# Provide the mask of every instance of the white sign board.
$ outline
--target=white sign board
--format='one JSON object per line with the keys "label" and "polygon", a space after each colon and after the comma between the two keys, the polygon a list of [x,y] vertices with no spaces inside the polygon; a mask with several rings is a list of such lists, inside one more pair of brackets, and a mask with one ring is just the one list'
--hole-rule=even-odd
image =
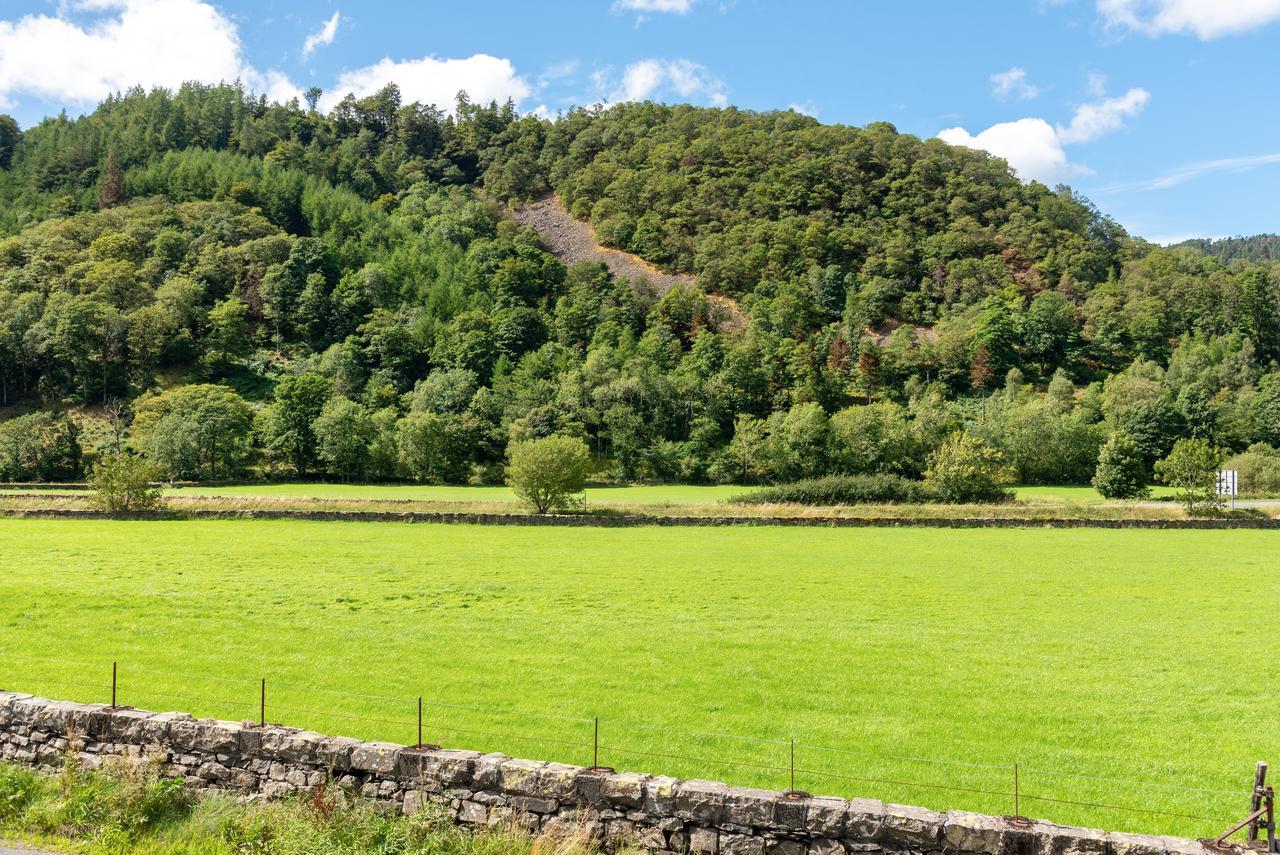
{"label": "white sign board", "polygon": [[1222,470],[1217,473],[1217,494],[1220,496],[1229,496],[1234,497],[1238,495],[1237,470]]}

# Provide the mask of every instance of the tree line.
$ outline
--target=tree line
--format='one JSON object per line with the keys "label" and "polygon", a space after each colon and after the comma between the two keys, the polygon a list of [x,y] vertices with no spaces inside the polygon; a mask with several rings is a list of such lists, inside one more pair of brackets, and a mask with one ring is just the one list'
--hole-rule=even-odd
{"label": "tree line", "polygon": [[[394,86],[322,114],[310,103],[272,104],[235,86],[194,86],[113,96],[84,118],[54,117],[24,132],[0,121],[0,413],[0,478],[75,478],[95,458],[124,447],[147,453],[171,478],[232,478],[251,472],[350,479],[499,480],[510,443],[561,434],[586,441],[600,474],[622,480],[787,481],[832,473],[922,476],[933,453],[958,431],[983,441],[1026,483],[1088,482],[1108,441],[1123,435],[1148,477],[1180,438],[1198,438],[1235,453],[1280,446],[1280,278],[1273,262],[1226,261],[1192,247],[1163,249],[1134,238],[1067,188],[1019,183],[1003,161],[875,124],[862,128],[822,125],[798,114],[633,104],[577,111],[551,121],[461,99],[452,113],[401,101]],[[698,280],[663,292],[644,281],[615,280],[601,264],[563,265],[503,207],[551,190],[605,242]]]}

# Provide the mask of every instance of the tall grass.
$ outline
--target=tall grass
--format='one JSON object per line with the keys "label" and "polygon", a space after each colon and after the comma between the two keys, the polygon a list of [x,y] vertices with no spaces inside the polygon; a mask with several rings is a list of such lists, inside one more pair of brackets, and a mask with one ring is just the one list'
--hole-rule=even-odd
{"label": "tall grass", "polygon": [[0,839],[12,838],[90,853],[204,855],[254,853],[350,855],[416,853],[455,855],[592,855],[597,849],[585,827],[573,828],[566,834],[533,838],[512,827],[486,829],[474,834],[454,826],[450,818],[432,806],[407,817],[387,806],[332,789],[272,803],[240,801],[229,795],[198,796],[181,780],[162,776],[157,766],[116,761],[97,771],[83,771],[71,758],[57,776],[45,776],[25,767],[0,764]]}

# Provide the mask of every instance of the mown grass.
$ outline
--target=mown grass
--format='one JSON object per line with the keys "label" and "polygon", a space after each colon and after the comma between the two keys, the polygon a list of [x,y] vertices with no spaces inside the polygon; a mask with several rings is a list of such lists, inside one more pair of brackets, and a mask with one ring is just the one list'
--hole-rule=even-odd
{"label": "mown grass", "polygon": [[96,772],[82,772],[68,764],[59,776],[45,777],[29,769],[0,764],[0,841],[15,838],[65,851],[119,855],[233,855],[270,852],[279,855],[346,855],[432,853],[443,855],[592,855],[596,850],[584,834],[534,840],[514,830],[502,827],[473,834],[460,830],[432,807],[406,818],[371,801],[330,790],[312,797],[300,797],[273,804],[237,802],[231,795],[198,798],[181,781],[163,778],[155,768],[115,765]]}
{"label": "mown grass", "polygon": [[[429,742],[589,764],[593,717],[601,717],[601,762],[621,768],[786,787],[789,738],[797,739],[797,786],[813,791],[1006,814],[1013,810],[1011,794],[1013,762],[1021,763],[1023,812],[1069,823],[1205,836],[1242,811],[1253,763],[1276,745],[1280,732],[1256,660],[1280,632],[1274,565],[1275,533],[1254,531],[676,529],[561,529],[272,521],[110,522],[0,519],[0,686],[83,701],[107,699],[111,660],[119,661],[121,703],[236,719],[257,718],[259,678],[268,678],[268,720],[361,737],[413,742],[417,696],[425,697]],[[1031,796],[1160,810],[1202,817],[1195,820],[1033,800]]]}

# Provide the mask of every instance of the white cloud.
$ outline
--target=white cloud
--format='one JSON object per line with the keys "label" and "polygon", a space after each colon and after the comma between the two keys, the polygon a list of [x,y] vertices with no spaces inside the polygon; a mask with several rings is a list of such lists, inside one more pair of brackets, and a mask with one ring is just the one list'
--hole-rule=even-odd
{"label": "white cloud", "polygon": [[[1065,146],[1088,142],[1123,126],[1125,119],[1140,113],[1151,97],[1145,89],[1133,88],[1120,97],[1079,105],[1068,126],[1052,126],[1044,118],[1027,118],[996,124],[975,135],[961,127],[948,128],[938,133],[939,139],[952,144],[982,150],[1006,159],[1022,180],[1038,180],[1051,184],[1076,176],[1093,174],[1086,165],[1070,162]],[[1103,83],[1091,75],[1090,88],[1096,91]]]}
{"label": "white cloud", "polygon": [[985,151],[1007,160],[1022,180],[1038,180],[1050,184],[1063,181],[1073,176],[1087,173],[1086,167],[1070,163],[1056,129],[1042,118],[1025,118],[1014,121],[996,124],[975,135],[960,127],[949,128],[937,133],[939,138],[951,144]]}
{"label": "white cloud", "polygon": [[518,103],[534,91],[528,82],[517,73],[510,60],[483,54],[476,54],[462,59],[439,59],[432,57],[396,62],[386,58],[372,65],[342,73],[334,87],[321,99],[323,108],[328,110],[349,93],[362,97],[375,93],[389,83],[397,83],[405,101],[432,104],[446,111],[452,111],[457,93],[464,89],[473,103],[504,102],[509,98]]}
{"label": "white cloud", "polygon": [[266,95],[267,99],[274,102],[286,103],[295,98],[301,101],[303,97],[303,91],[294,82],[281,72],[274,70],[269,70],[262,74],[251,68],[247,68],[242,74],[242,80],[252,90]]}
{"label": "white cloud", "polygon": [[1134,190],[1155,190],[1171,188],[1205,175],[1217,173],[1238,173],[1273,164],[1280,164],[1280,152],[1265,154],[1215,159],[1195,162],[1178,167],[1154,178],[1141,181],[1111,185],[1098,192],[1109,193]]}
{"label": "white cloud", "polygon": [[1098,102],[1082,104],[1077,109],[1069,126],[1057,128],[1062,144],[1070,144],[1088,142],[1122,127],[1126,119],[1136,115],[1142,111],[1150,99],[1150,93],[1141,88],[1132,88],[1123,95]]}
{"label": "white cloud", "polygon": [[616,0],[613,7],[616,10],[633,11],[643,13],[664,13],[687,14],[692,8],[696,0]]}
{"label": "white cloud", "polygon": [[1280,0],[1097,0],[1098,11],[1108,27],[1136,31],[1152,37],[1170,33],[1192,33],[1203,41],[1248,31],[1280,19]]}
{"label": "white cloud", "polygon": [[304,58],[308,57],[319,47],[331,45],[335,38],[341,19],[340,13],[337,11],[316,31],[307,36],[303,45],[302,54]]}
{"label": "white cloud", "polygon": [[818,107],[811,101],[795,102],[788,105],[788,109],[810,117],[816,118],[818,114]]}
{"label": "white cloud", "polygon": [[[608,97],[612,101],[641,101],[658,97],[664,92],[670,92],[685,100],[705,101],[715,106],[722,106],[727,103],[727,88],[723,82],[710,73],[706,67],[687,59],[664,59],[650,58],[635,62],[627,66],[619,83],[613,87]],[[597,84],[607,85],[607,73],[596,78]]]}
{"label": "white cloud", "polygon": [[992,90],[994,96],[1003,100],[1013,99],[1020,101],[1031,100],[1039,95],[1039,88],[1027,81],[1027,74],[1023,68],[1014,66],[1006,71],[990,75]]}
{"label": "white cloud", "polygon": [[[28,15],[16,20],[0,20],[0,105],[22,95],[80,104],[93,103],[110,94],[134,86],[175,88],[187,81],[219,82],[241,78],[252,85],[258,82],[282,92],[284,76],[274,71],[260,73],[245,62],[236,25],[210,4],[196,0],[90,0],[68,8],[62,5],[56,15]],[[75,12],[90,12],[99,14],[83,24],[70,16]]]}

